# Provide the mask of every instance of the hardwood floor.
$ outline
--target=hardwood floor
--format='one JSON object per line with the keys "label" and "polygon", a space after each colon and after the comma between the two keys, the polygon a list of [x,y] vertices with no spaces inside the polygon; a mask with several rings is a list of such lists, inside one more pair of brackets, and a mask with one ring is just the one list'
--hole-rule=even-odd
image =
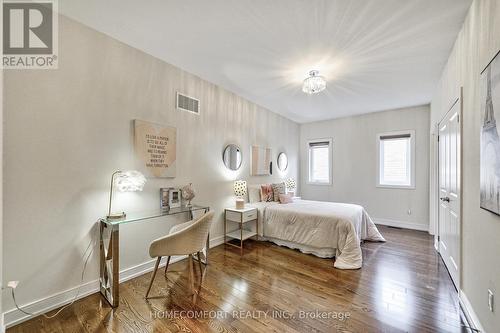
{"label": "hardwood floor", "polygon": [[[120,285],[120,306],[113,311],[98,293],[78,301],[53,320],[38,317],[9,329],[7,333],[36,332],[408,332],[462,332],[457,295],[446,269],[434,251],[432,237],[423,232],[378,227],[388,243],[374,243],[366,242],[362,245],[364,261],[363,269],[351,271],[333,269],[332,260],[319,258],[265,242],[249,241],[246,245],[244,256],[240,257],[238,249],[222,245],[210,250],[210,264],[204,272],[203,283],[198,296],[188,296],[188,276],[186,260],[173,264],[169,268],[168,278],[164,277],[161,268],[151,292],[153,299],[145,300],[144,296],[151,274],[149,273]],[[195,274],[201,276],[197,264]]]}

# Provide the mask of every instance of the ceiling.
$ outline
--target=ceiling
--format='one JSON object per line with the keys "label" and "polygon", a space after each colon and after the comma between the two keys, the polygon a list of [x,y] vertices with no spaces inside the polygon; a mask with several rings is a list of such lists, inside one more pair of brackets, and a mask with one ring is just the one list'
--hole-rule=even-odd
{"label": "ceiling", "polygon": [[[463,22],[471,0],[250,0],[151,0],[147,1],[127,0],[65,0],[59,2],[60,12],[95,29],[218,85],[299,123],[309,122],[429,103],[451,49]],[[317,69],[327,80],[327,89],[320,94],[306,95],[301,90],[302,81],[311,69]]]}

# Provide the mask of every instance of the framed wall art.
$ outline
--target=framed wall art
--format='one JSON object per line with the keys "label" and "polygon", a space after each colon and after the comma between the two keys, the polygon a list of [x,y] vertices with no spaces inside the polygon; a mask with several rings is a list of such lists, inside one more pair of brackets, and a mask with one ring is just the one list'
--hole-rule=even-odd
{"label": "framed wall art", "polygon": [[480,156],[480,207],[494,213],[500,215],[500,142],[498,130],[500,124],[497,124],[497,120],[500,120],[500,59],[499,52],[482,72],[480,89],[481,95],[481,110],[482,114],[481,119]]}
{"label": "framed wall art", "polygon": [[169,178],[176,176],[176,151],[177,131],[175,127],[166,126],[140,120],[134,120],[134,144],[136,159],[139,168],[145,175],[150,177]]}

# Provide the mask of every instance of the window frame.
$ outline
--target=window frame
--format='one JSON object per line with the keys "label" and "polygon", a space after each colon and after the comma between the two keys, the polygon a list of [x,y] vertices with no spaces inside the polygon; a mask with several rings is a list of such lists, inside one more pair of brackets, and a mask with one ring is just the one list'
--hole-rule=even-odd
{"label": "window frame", "polygon": [[[400,131],[394,131],[381,133],[377,134],[377,176],[376,174],[377,182],[377,188],[402,189],[416,189],[416,150],[415,146],[416,138],[416,134],[415,130],[404,130]],[[382,178],[381,176],[382,166],[381,145],[382,137],[387,136],[398,136],[401,135],[410,135],[410,185],[385,184],[381,183]]]}
{"label": "window frame", "polygon": [[[312,139],[307,141],[307,145],[306,150],[307,148],[308,162],[307,169],[308,174],[307,183],[308,185],[331,186],[333,183],[333,138],[323,138],[321,139]],[[329,171],[328,169],[329,182],[311,181],[311,151],[310,147],[311,143],[320,143],[322,142],[328,142],[328,147],[329,147],[328,151]]]}

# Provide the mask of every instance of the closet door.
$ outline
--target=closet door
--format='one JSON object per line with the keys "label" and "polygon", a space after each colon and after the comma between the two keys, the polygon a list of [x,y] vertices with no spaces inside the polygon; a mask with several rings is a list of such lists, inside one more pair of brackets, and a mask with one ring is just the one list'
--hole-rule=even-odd
{"label": "closet door", "polygon": [[439,231],[439,251],[457,289],[459,289],[461,244],[460,195],[460,113],[461,104],[459,99],[454,105],[443,119],[439,125]]}

